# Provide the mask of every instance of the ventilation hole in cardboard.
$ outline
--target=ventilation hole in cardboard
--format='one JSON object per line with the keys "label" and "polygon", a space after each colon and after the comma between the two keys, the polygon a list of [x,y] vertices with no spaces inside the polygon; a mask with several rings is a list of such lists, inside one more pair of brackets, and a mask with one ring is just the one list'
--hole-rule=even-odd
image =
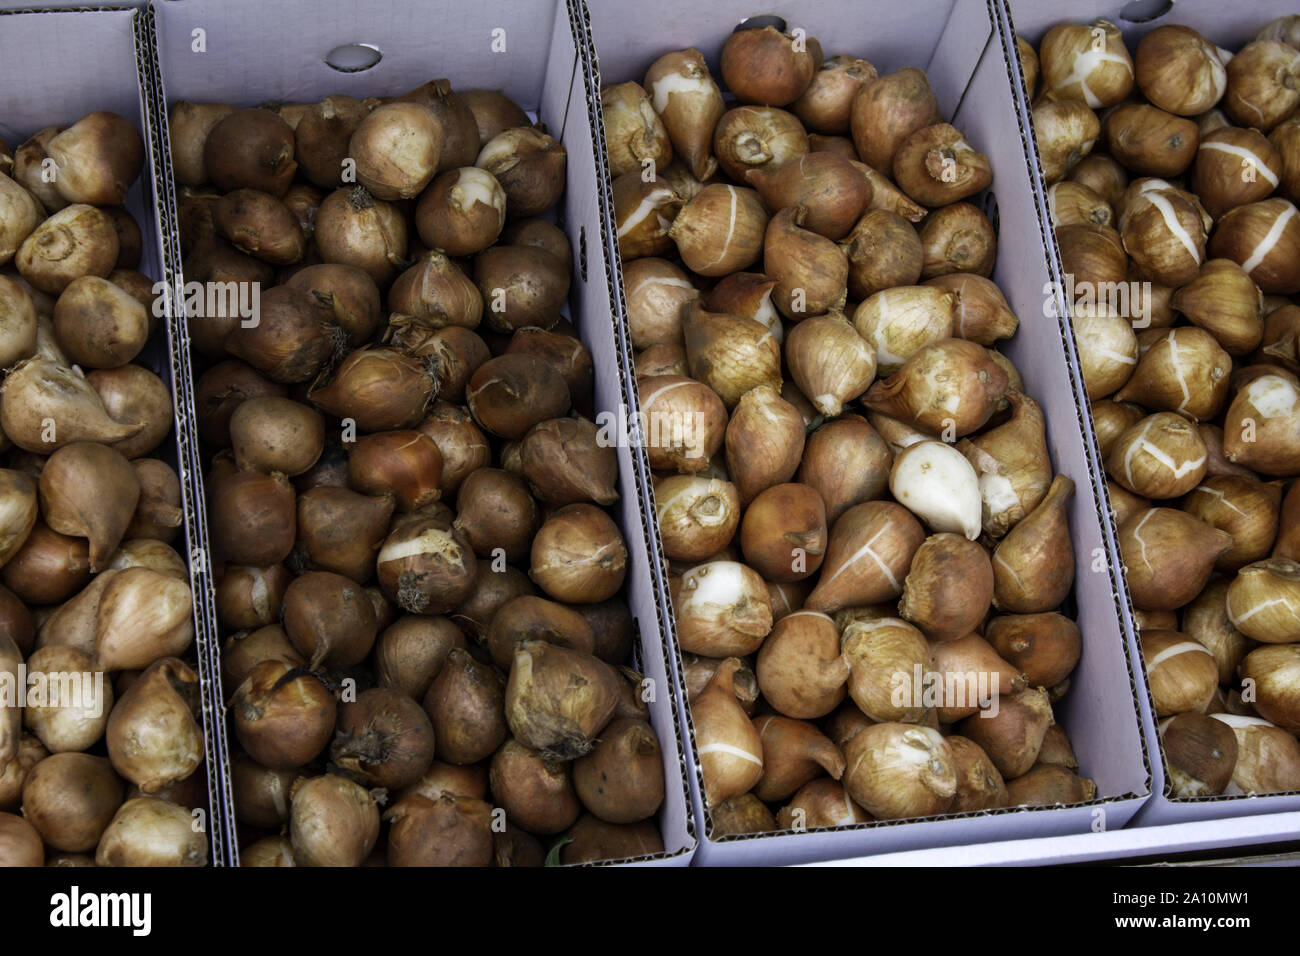
{"label": "ventilation hole in cardboard", "polygon": [[1164,16],[1174,8],[1174,0],[1132,0],[1119,11],[1120,19],[1132,23],[1144,23],[1153,21]]}
{"label": "ventilation hole in cardboard", "polygon": [[345,73],[355,73],[367,70],[379,63],[382,58],[382,53],[378,47],[369,43],[353,43],[339,46],[329,51],[323,59],[326,64],[337,71]]}
{"label": "ventilation hole in cardboard", "polygon": [[586,234],[585,233],[585,226],[581,226],[579,232],[579,263],[581,280],[585,282],[588,276]]}
{"label": "ventilation hole in cardboard", "polygon": [[760,15],[748,18],[740,22],[732,32],[739,32],[743,30],[760,29],[770,26],[782,33],[786,32],[787,24],[784,19],[776,15]]}
{"label": "ventilation hole in cardboard", "polygon": [[995,193],[991,190],[986,191],[982,204],[983,211],[991,223],[995,236],[997,236],[999,227],[999,211]]}

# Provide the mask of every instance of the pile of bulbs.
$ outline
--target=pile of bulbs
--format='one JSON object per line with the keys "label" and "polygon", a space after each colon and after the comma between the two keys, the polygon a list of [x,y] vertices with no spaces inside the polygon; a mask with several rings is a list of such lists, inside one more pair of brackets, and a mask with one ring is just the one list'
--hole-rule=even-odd
{"label": "pile of bulbs", "polygon": [[111,112],[93,112],[67,127],[44,128],[12,152],[0,142],[0,421],[0,847],[0,865],[205,865],[208,852],[204,742],[193,653],[192,598],[186,561],[173,548],[183,522],[179,476],[160,455],[173,427],[173,399],[166,384],[144,364],[143,351],[159,330],[153,307],[152,280],[139,272],[142,232],[123,204],[144,163],[144,143],[131,121]]}
{"label": "pile of bulbs", "polygon": [[[1083,374],[1102,451],[1147,673],[1175,797],[1300,790],[1300,482],[1300,357],[1300,214],[1300,15],[1272,22],[1233,55],[1186,26],[1162,26],[1145,33],[1132,55],[1112,23],[1061,24],[1048,31],[1037,51],[1020,39],[1021,63],[1035,101],[1032,113],[1062,260],[1077,289],[1073,320]],[[1117,298],[1095,293],[1127,284],[1127,295]]]}
{"label": "pile of bulbs", "polygon": [[[987,159],[944,121],[924,73],[911,67],[882,77],[868,62],[849,56],[822,57],[817,41],[767,25],[733,32],[720,53],[721,80],[736,100],[729,105],[699,50],[672,51],[650,64],[643,81],[606,86],[602,103],[639,400],[705,792],[713,835],[804,829],[1022,805],[1071,804],[1095,797],[1052,713],[1082,652],[1078,627],[1059,611],[1073,585],[1074,557],[1066,518],[1073,482],[1051,471],[1042,413],[1012,364],[991,346],[1014,333],[1019,322],[993,281],[995,229],[972,200],[992,179]],[[969,697],[925,695],[916,677],[951,684],[969,677],[997,690],[996,709]]]}
{"label": "pile of bulbs", "polygon": [[548,219],[565,190],[566,149],[498,91],[455,92],[439,79],[401,95],[361,101],[346,95],[269,109],[177,102],[170,122],[187,282],[258,284],[261,316],[250,322],[232,310],[189,317],[200,440],[210,461],[207,488],[225,688],[234,738],[233,785],[244,865],[541,865],[552,850],[560,863],[641,856],[664,850],[655,816],[664,797],[663,760],[637,676],[627,670],[634,627],[622,590],[628,556],[622,533],[606,509],[618,499],[616,450],[601,441],[593,420],[593,359],[563,315],[573,259],[566,234]]}

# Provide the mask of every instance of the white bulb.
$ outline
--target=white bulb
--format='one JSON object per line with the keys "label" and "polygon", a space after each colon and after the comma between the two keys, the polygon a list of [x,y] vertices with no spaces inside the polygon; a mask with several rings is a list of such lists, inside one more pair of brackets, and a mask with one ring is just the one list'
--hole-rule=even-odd
{"label": "white bulb", "polygon": [[928,440],[907,447],[895,460],[889,482],[891,492],[897,501],[921,519],[932,531],[964,534],[969,540],[976,540],[981,532],[982,499],[978,476],[969,461],[953,447],[940,441]]}

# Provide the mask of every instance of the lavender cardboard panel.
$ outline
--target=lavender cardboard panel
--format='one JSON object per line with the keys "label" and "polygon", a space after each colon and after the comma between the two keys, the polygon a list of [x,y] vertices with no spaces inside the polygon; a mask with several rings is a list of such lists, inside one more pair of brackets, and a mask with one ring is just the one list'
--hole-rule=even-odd
{"label": "lavender cardboard panel", "polygon": [[[728,0],[702,9],[669,3],[642,9],[591,3],[589,10],[600,78],[612,83],[641,78],[656,56],[692,45],[701,51],[716,72],[720,47],[737,22],[759,13],[776,13],[820,40],[827,56],[843,52],[865,57],[883,74],[911,64],[926,69],[943,111],[991,161],[995,175],[992,191],[1000,222],[998,267],[995,276],[1021,320],[1021,331],[1006,348],[1025,376],[1027,389],[1043,406],[1054,465],[1075,481],[1076,494],[1071,514],[1077,565],[1075,598],[1086,647],[1061,716],[1085,772],[1098,782],[1099,798],[1091,804],[1064,808],[1002,811],[913,822],[894,822],[810,833],[710,839],[688,707],[682,706],[696,815],[702,831],[696,863],[783,863],[1103,830],[1122,827],[1150,793],[1150,775],[1134,693],[1134,675],[1117,603],[1118,585],[1106,559],[1106,536],[1098,514],[1084,427],[1060,325],[1044,311],[1049,278],[1046,238],[1029,186],[1030,170],[1009,71],[992,8],[978,3],[947,4],[924,20],[898,6],[826,1],[816,6],[757,8],[745,0]],[[656,531],[652,529],[661,588],[668,578]],[[674,637],[671,654],[682,702],[681,659]],[[609,175],[603,164],[607,224],[613,221]],[[642,459],[643,492],[653,515],[650,475]],[[626,321],[620,280],[615,272],[621,321]],[[612,227],[606,241],[618,263]]]}
{"label": "lavender cardboard panel", "polygon": [[[273,7],[255,0],[175,0],[156,7],[160,65],[166,105],[181,99],[251,105],[267,101],[314,101],[334,92],[360,96],[396,94],[439,76],[449,77],[458,89],[500,88],[545,123],[568,150],[568,184],[561,219],[574,247],[575,275],[568,308],[595,361],[596,408],[619,412],[627,392],[614,323],[606,253],[601,242],[600,210],[586,78],[585,43],[574,32],[568,6],[548,0],[489,5],[395,0],[366,4],[364,19],[351,2],[281,3]],[[649,681],[651,719],[663,749],[668,794],[659,817],[666,852],[637,862],[680,865],[688,862],[695,844],[671,677],[658,624],[657,591],[648,556],[646,519],[629,448],[619,447],[621,499],[616,512],[629,546],[628,596],[640,633],[638,665]],[[373,44],[383,56],[375,66],[362,72],[340,73],[323,60],[332,48],[353,43]]]}
{"label": "lavender cardboard panel", "polygon": [[[154,114],[151,56],[144,17],[129,9],[85,10],[0,13],[0,67],[6,74],[0,89],[0,134],[14,149],[31,134],[48,125],[70,125],[91,111],[110,110],[130,119],[141,133],[146,149],[146,161],[140,177],[130,189],[125,206],[140,226],[143,242],[140,271],[156,280],[165,278],[165,225],[155,193],[160,142]],[[177,335],[171,301],[165,298],[166,311],[161,324],[139,359],[158,375],[173,393],[176,421],[173,431],[154,454],[176,469],[181,480],[184,529],[172,545],[188,561],[196,604],[196,652],[201,685],[210,806],[208,831],[210,859],[218,863],[222,856],[220,760],[215,749],[220,736],[220,714],[211,707],[210,690],[214,683],[199,601],[203,589],[192,556],[204,553],[196,522],[197,510],[188,479],[190,438],[184,400],[185,384],[173,350]],[[60,64],[76,64],[76,69],[59,68]]]}
{"label": "lavender cardboard panel", "polygon": [[[1262,0],[1247,7],[1232,7],[1210,0],[1180,0],[1168,13],[1146,22],[1132,22],[1123,16],[1124,4],[1116,2],[1073,3],[1054,0],[1012,0],[1001,7],[1007,48],[1012,50],[1016,33],[1036,46],[1049,28],[1059,23],[1108,19],[1121,29],[1131,54],[1144,33],[1164,24],[1182,24],[1195,28],[1215,44],[1234,51],[1247,42],[1271,19],[1295,12],[1294,5],[1283,0]],[[1144,735],[1152,755],[1153,796],[1135,822],[1144,825],[1300,810],[1300,793],[1259,796],[1245,795],[1183,799],[1171,798],[1160,746],[1153,706],[1142,663],[1131,602],[1120,573],[1119,593],[1126,635],[1137,670]],[[1116,569],[1122,569],[1114,523],[1108,503],[1099,508],[1105,519],[1110,561]],[[1036,169],[1032,184],[1046,235],[1051,234],[1040,167]],[[1095,445],[1090,416],[1084,415],[1094,454],[1099,498],[1106,503],[1105,474]],[[1013,71],[1020,100],[1024,130],[1033,130],[1022,76],[1017,62]],[[1059,279],[1064,273],[1054,241],[1050,243],[1052,273]],[[1077,389],[1086,410],[1083,390]],[[1066,346],[1073,352],[1072,339]]]}

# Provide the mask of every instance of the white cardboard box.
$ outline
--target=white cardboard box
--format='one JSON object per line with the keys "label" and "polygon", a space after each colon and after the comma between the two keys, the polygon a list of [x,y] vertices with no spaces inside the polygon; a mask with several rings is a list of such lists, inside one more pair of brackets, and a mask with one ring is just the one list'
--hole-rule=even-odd
{"label": "white cardboard box", "polygon": [[[140,227],[143,243],[139,271],[155,280],[165,278],[163,204],[157,200],[155,185],[160,181],[159,131],[155,122],[151,56],[145,13],[130,9],[80,10],[0,12],[0,69],[3,73],[4,104],[0,109],[0,135],[13,150],[39,129],[52,125],[70,125],[92,111],[111,110],[130,120],[141,134],[147,154],[139,179],[131,186],[125,206]],[[196,652],[202,692],[206,766],[210,801],[208,821],[209,857],[215,863],[223,854],[221,778],[219,749],[221,714],[211,706],[214,680],[203,630],[196,627]],[[196,622],[203,616],[198,604],[202,581],[195,576],[202,550],[196,524],[197,504],[191,493],[189,432],[178,426],[154,454],[176,469],[181,480],[184,533],[172,543],[189,565],[196,602]],[[169,301],[166,316],[138,359],[171,388],[179,422],[185,403],[185,380],[173,347],[177,329]]]}
{"label": "white cardboard box", "polygon": [[[312,102],[335,92],[358,96],[398,94],[437,77],[449,77],[455,89],[499,88],[546,124],[568,150],[567,187],[560,219],[574,246],[575,274],[568,308],[595,361],[596,408],[618,410],[627,391],[613,321],[612,294],[601,231],[592,119],[586,94],[586,58],[566,4],[552,0],[483,4],[422,0],[384,0],[361,5],[339,0],[266,3],[258,0],[175,0],[156,6],[159,59],[166,105],[181,99],[248,106],[267,101]],[[656,588],[645,541],[648,525],[628,448],[620,449],[620,501],[615,510],[629,545],[628,597],[640,631],[639,666],[656,685],[650,719],[661,741],[666,773],[666,799],[658,817],[666,852],[638,862],[683,865],[696,849],[671,677],[660,631]],[[352,44],[369,44],[382,55],[375,65],[360,72],[341,72],[324,62],[331,49]]]}
{"label": "white cardboard box", "polygon": [[[1144,33],[1164,24],[1181,24],[1193,27],[1219,46],[1234,52],[1251,39],[1265,24],[1277,17],[1297,12],[1295,5],[1284,0],[1256,0],[1248,5],[1234,6],[1213,0],[1180,0],[1176,3],[1067,2],[1063,0],[1008,0],[1002,11],[1007,41],[1013,51],[1016,32],[1036,46],[1050,27],[1063,22],[1089,22],[1098,18],[1108,19],[1120,28],[1131,54]],[[1138,643],[1132,605],[1126,588],[1120,588],[1124,625],[1139,676],[1139,703],[1153,771],[1153,796],[1134,821],[1140,826],[1196,820],[1221,820],[1232,817],[1300,810],[1300,793],[1254,796],[1205,797],[1185,799],[1171,798],[1156,726],[1156,721]],[[1115,526],[1108,506],[1103,509],[1113,564],[1121,566]],[[1089,416],[1085,415],[1092,455],[1104,490],[1104,475]],[[1046,234],[1051,235],[1046,216],[1045,188],[1039,175],[1032,184],[1044,219]],[[1064,273],[1054,241],[1051,245],[1053,274],[1063,277]],[[1018,98],[1025,100],[1023,77],[1017,62],[1014,71]],[[1032,130],[1027,103],[1023,104],[1025,129]]]}
{"label": "white cardboard box", "polygon": [[[1048,423],[1048,444],[1057,470],[1070,476],[1077,486],[1071,514],[1077,561],[1075,600],[1085,648],[1069,694],[1058,710],[1086,775],[1096,779],[1100,797],[1091,803],[1062,808],[1022,809],[863,825],[807,833],[711,838],[688,707],[682,713],[700,843],[697,864],[789,863],[1070,834],[1122,828],[1149,795],[1151,776],[1140,727],[1129,645],[1120,624],[1117,575],[1111,563],[1099,513],[1101,507],[1061,324],[1044,313],[1050,277],[1045,247],[1047,239],[1031,188],[1028,154],[993,6],[970,1],[927,3],[924,18],[910,5],[874,5],[869,12],[850,0],[757,7],[749,0],[721,0],[704,7],[666,0],[654,5],[595,2],[589,4],[592,39],[598,60],[598,82],[640,81],[650,63],[665,52],[693,46],[703,52],[716,76],[719,51],[729,32],[746,17],[773,12],[820,41],[826,56],[847,52],[870,60],[882,74],[909,65],[925,67],[943,112],[991,162],[994,175],[989,208],[1000,225],[998,262],[994,276],[1021,320],[1020,332],[1004,349],[1024,374],[1027,390],[1042,404]],[[666,569],[656,533],[652,528],[660,585],[666,595]],[[607,221],[613,221],[607,167],[602,165]],[[671,658],[680,675],[681,655],[672,637]],[[647,474],[647,509],[655,513]],[[620,280],[618,298],[621,316],[625,314]]]}

